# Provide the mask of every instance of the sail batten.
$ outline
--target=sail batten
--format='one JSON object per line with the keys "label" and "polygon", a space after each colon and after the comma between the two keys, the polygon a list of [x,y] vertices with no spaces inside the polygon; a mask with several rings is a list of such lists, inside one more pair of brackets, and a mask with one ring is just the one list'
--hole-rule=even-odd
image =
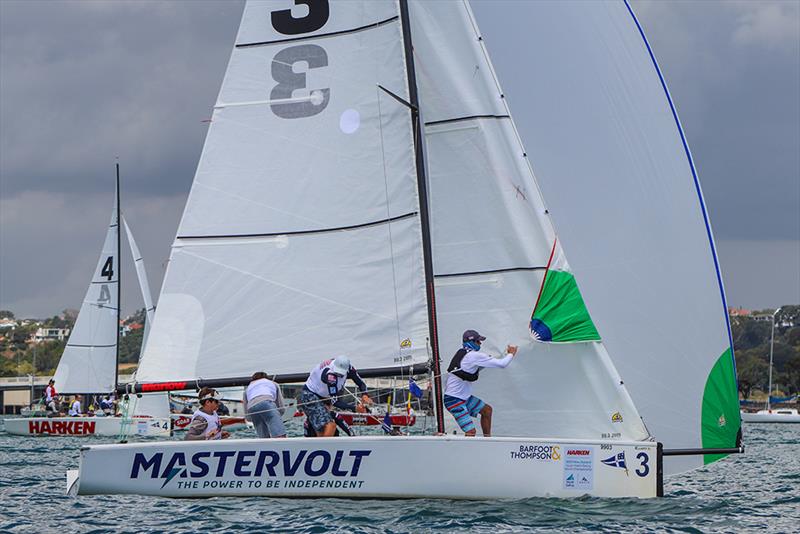
{"label": "sail batten", "polygon": [[178,240],[222,239],[233,238],[267,238],[285,236],[291,236],[304,235],[351,230],[390,223],[411,217],[417,216],[419,212],[412,212],[384,219],[355,225],[331,228],[322,228],[310,230],[296,231],[288,231],[260,234],[241,234],[219,235],[180,235],[175,238]]}
{"label": "sail batten", "polygon": [[399,16],[393,16],[381,21],[354,28],[342,30],[334,32],[309,36],[281,39],[260,42],[236,44],[236,48],[243,48],[276,44],[301,41],[311,39],[319,39],[329,37],[334,37],[367,30],[381,26],[398,20]]}

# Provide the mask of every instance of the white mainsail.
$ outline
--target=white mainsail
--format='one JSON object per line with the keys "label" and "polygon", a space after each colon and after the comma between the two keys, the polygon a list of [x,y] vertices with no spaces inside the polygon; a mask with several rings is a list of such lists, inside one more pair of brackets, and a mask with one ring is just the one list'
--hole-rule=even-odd
{"label": "white mainsail", "polygon": [[[201,159],[173,247],[153,325],[136,379],[143,381],[183,380],[248,376],[259,369],[270,373],[307,372],[322,359],[346,352],[357,367],[378,369],[413,364],[427,364],[429,336],[410,109],[387,92],[409,100],[401,30],[396,2],[353,2],[329,11],[320,25],[314,16],[290,9],[294,2],[248,2],[215,109]],[[296,28],[304,32],[301,38],[291,37]]]}
{"label": "white mainsail", "polygon": [[119,299],[119,247],[118,190],[117,190],[111,219],[100,256],[75,324],[59,362],[54,377],[58,391],[63,394],[86,393],[103,393],[112,391],[116,385],[117,369],[117,350],[119,319],[118,313]]}
{"label": "white mainsail", "polygon": [[[525,17],[527,37],[526,58],[541,83],[531,83],[524,95],[530,108],[528,151],[591,316],[647,427],[665,448],[734,447],[740,426],[737,389],[724,295],[708,217],[689,150],[663,79],[641,29],[626,2],[537,2],[521,5],[515,17]],[[666,474],[704,465],[718,456],[674,456],[665,460]]]}

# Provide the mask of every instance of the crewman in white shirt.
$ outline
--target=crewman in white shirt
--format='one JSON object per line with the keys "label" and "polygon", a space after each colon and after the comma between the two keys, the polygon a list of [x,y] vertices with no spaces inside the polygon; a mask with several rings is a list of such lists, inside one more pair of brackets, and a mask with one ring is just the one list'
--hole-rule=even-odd
{"label": "crewman in white shirt", "polygon": [[448,367],[448,376],[443,400],[446,408],[453,416],[467,437],[476,436],[476,429],[472,419],[480,415],[480,421],[483,434],[486,438],[491,436],[492,415],[492,407],[476,396],[472,395],[472,383],[478,380],[480,369],[485,368],[504,368],[508,366],[517,352],[517,346],[507,345],[506,354],[503,358],[496,358],[480,351],[481,342],[487,339],[474,330],[466,330],[462,336],[462,348],[457,351]]}
{"label": "crewman in white shirt", "polygon": [[69,416],[82,416],[81,399],[81,395],[76,395],[74,400],[68,413]]}

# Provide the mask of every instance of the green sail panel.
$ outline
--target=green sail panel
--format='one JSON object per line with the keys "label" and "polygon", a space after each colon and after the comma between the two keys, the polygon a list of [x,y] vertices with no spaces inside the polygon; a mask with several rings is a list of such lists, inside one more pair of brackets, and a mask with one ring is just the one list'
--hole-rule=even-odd
{"label": "green sail panel", "polygon": [[[702,444],[704,448],[729,448],[736,447],[741,425],[740,413],[735,371],[730,347],[718,359],[708,376],[704,390],[702,405],[701,428]],[[705,454],[704,459],[704,464],[708,464],[727,456],[724,454]]]}
{"label": "green sail panel", "polygon": [[531,319],[530,328],[531,335],[535,340],[545,342],[578,342],[599,341],[600,337],[592,321],[584,302],[574,277],[571,273],[557,270],[549,270],[546,275],[542,289]]}

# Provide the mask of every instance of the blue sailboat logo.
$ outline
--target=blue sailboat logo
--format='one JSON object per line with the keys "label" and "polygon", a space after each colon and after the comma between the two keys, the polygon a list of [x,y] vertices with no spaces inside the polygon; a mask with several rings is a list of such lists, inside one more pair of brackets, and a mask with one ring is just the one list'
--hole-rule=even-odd
{"label": "blue sailboat logo", "polygon": [[606,459],[602,460],[603,464],[613,467],[625,469],[626,475],[628,475],[628,471],[625,458],[625,452],[623,451]]}

